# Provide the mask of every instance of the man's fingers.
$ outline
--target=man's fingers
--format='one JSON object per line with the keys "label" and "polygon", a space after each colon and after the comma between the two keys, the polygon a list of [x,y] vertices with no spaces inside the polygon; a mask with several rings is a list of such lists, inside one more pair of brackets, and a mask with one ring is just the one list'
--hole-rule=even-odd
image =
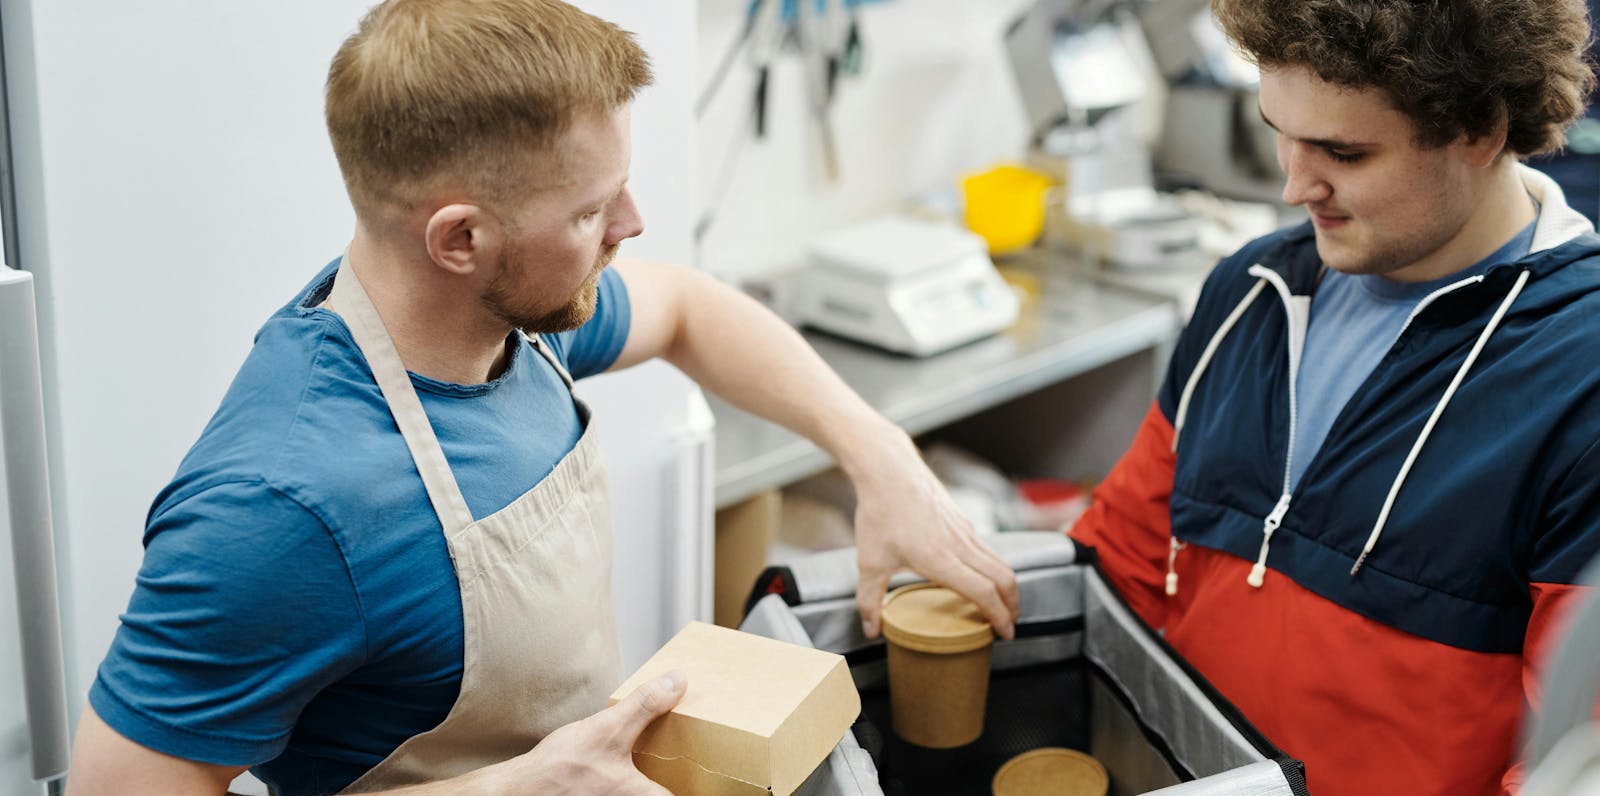
{"label": "man's fingers", "polygon": [[682,672],[672,671],[661,677],[640,686],[612,708],[616,722],[611,739],[612,743],[621,749],[631,751],[641,734],[651,722],[670,711],[680,702],[685,692],[686,680]]}
{"label": "man's fingers", "polygon": [[620,796],[673,796],[670,791],[640,775],[636,783]]}
{"label": "man's fingers", "polygon": [[980,611],[1001,638],[1009,640],[1014,637],[1014,615],[1005,603],[995,582],[977,570],[958,560],[951,560],[951,566],[940,567],[940,572],[927,573],[934,579],[976,604]]}
{"label": "man's fingers", "polygon": [[882,607],[890,574],[861,570],[856,597],[857,608],[862,620],[862,632],[867,639],[876,639],[881,631],[881,621]]}
{"label": "man's fingers", "polygon": [[[976,571],[991,582],[1008,614],[1007,627],[1013,625],[1020,612],[1020,603],[1015,584],[1015,577],[1010,567],[979,539],[969,520],[952,506],[952,522],[947,526],[942,546],[955,561],[949,563],[951,571],[969,568]],[[991,622],[1003,636],[1008,637],[999,623],[994,622],[991,614]]]}
{"label": "man's fingers", "polygon": [[1013,624],[1020,615],[1020,599],[1014,570],[976,537],[969,536],[966,543],[977,551],[965,559],[968,564],[993,583],[1008,610]]}

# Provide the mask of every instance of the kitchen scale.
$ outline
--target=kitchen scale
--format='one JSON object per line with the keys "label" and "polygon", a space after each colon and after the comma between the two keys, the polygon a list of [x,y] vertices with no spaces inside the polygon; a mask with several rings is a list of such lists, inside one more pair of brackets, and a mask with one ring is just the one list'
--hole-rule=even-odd
{"label": "kitchen scale", "polygon": [[898,353],[925,357],[992,334],[1010,326],[1017,319],[1020,301],[1000,277],[988,255],[985,240],[965,229],[947,224],[902,217],[887,217],[848,227],[816,238],[808,248],[808,267],[799,279],[796,312],[802,324]]}

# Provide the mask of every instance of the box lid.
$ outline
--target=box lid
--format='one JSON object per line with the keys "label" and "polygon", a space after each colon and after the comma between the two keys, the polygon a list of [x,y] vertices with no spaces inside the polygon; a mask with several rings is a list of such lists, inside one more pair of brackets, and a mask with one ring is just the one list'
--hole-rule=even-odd
{"label": "box lid", "polygon": [[903,648],[935,654],[956,654],[981,648],[993,642],[993,631],[975,604],[951,590],[928,583],[917,583],[900,588],[890,594],[883,608],[883,626],[886,639]]}
{"label": "box lid", "polygon": [[1105,796],[1109,786],[1109,777],[1103,765],[1093,757],[1080,751],[1064,748],[1048,747],[1033,750],[1014,757],[999,768],[992,781],[992,793],[996,796]]}
{"label": "box lid", "polygon": [[[641,771],[675,792],[767,792],[787,796],[824,760],[860,713],[860,701],[843,656],[695,621],[684,628],[611,694],[613,704],[641,685],[674,669],[684,672],[688,682],[681,704],[646,730],[633,751]],[[713,780],[727,778],[737,782],[707,785],[706,774]]]}

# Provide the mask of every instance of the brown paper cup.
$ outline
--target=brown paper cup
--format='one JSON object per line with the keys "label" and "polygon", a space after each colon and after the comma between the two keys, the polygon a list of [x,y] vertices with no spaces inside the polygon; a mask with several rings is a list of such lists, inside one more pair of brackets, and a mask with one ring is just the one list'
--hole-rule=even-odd
{"label": "brown paper cup", "polygon": [[992,780],[992,796],[1106,796],[1109,786],[1109,778],[1103,766],[1093,757],[1075,750],[1051,747],[1038,749],[1014,757],[1001,767]]}
{"label": "brown paper cup", "polygon": [[929,748],[949,748],[966,745],[978,739],[983,730],[992,646],[957,654],[926,653],[902,648],[892,643],[888,647],[891,710],[894,732],[906,742]]}
{"label": "brown paper cup", "polygon": [[886,603],[883,629],[887,640],[891,713],[894,732],[908,743],[931,748],[953,748],[977,741],[983,731],[993,640],[992,632],[973,604],[946,589],[919,584],[895,591]]}

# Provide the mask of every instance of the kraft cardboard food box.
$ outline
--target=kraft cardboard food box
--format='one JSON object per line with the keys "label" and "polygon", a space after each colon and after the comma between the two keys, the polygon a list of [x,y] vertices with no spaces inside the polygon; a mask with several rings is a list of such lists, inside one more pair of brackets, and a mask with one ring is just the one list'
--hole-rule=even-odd
{"label": "kraft cardboard food box", "polygon": [[674,669],[684,672],[688,683],[681,704],[647,728],[634,749],[634,762],[643,773],[675,794],[722,796],[790,796],[823,761],[860,714],[860,700],[843,656],[695,621],[683,629],[610,695],[612,705],[638,687]]}

